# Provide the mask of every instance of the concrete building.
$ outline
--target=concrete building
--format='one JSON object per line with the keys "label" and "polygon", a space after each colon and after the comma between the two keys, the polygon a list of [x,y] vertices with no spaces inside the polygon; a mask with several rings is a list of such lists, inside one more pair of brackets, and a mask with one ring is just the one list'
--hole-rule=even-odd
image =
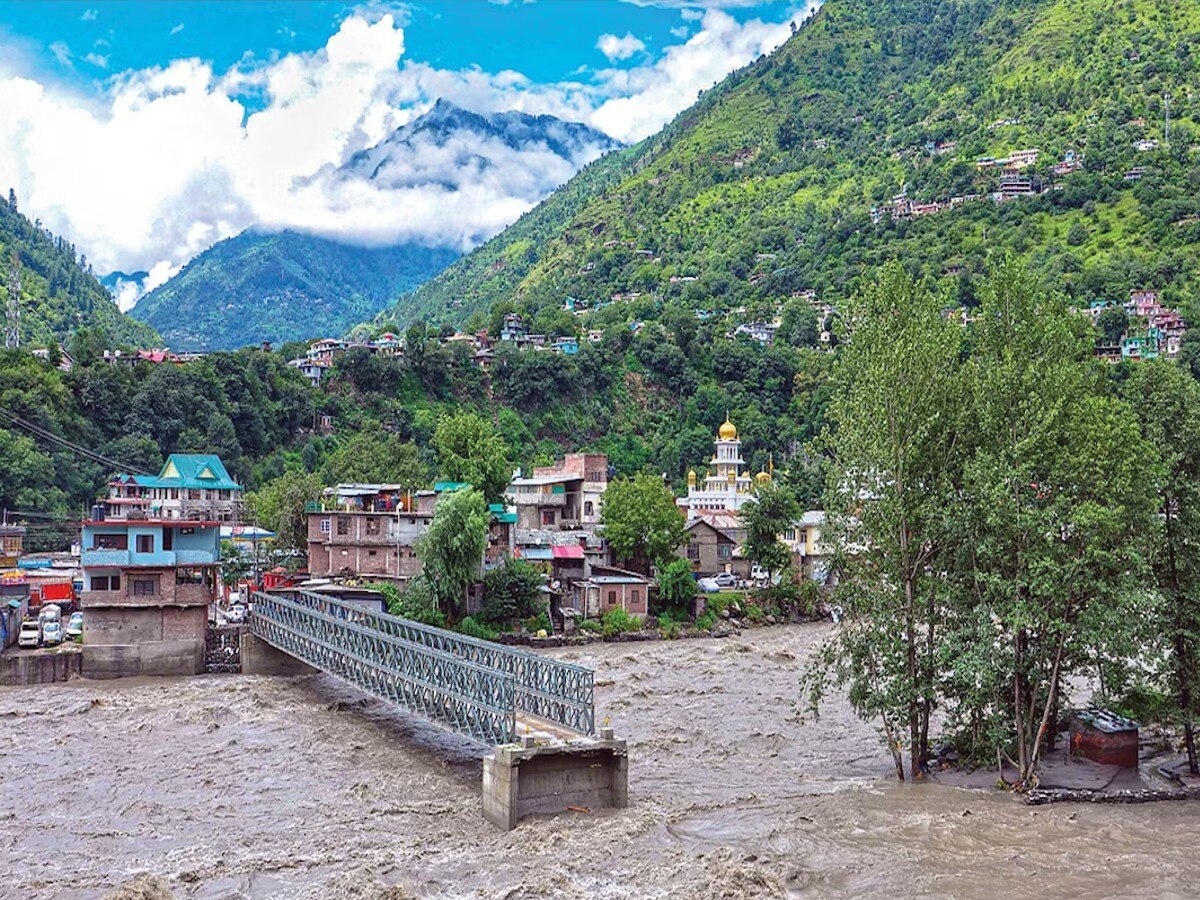
{"label": "concrete building", "polygon": [[600,522],[600,505],[610,477],[607,456],[603,454],[570,453],[552,466],[534,468],[533,477],[514,478],[506,492],[508,501],[515,507],[518,531],[577,529],[591,531]]}
{"label": "concrete building", "polygon": [[686,526],[687,542],[675,551],[675,556],[688,560],[694,574],[702,577],[732,571],[737,541],[725,530],[720,528],[706,518],[696,518],[688,521]]}
{"label": "concrete building", "polygon": [[118,474],[109,485],[109,495],[104,504],[111,518],[211,521],[219,523],[235,523],[241,518],[241,486],[231,480],[218,456],[203,454],[171,454],[158,476]]}
{"label": "concrete building", "polygon": [[309,573],[314,578],[365,576],[404,582],[421,573],[422,565],[416,551],[416,544],[429,528],[436,496],[434,491],[411,491],[399,485],[379,484],[342,484],[327,490],[325,498],[307,507]]}
{"label": "concrete building", "polygon": [[23,543],[26,529],[22,526],[4,524],[0,526],[0,569],[10,569],[16,567],[19,559],[23,552]]}
{"label": "concrete building", "polygon": [[752,498],[753,479],[741,471],[745,463],[740,454],[741,443],[736,428],[727,416],[726,421],[720,426],[714,445],[714,454],[710,462],[711,469],[700,486],[694,469],[688,473],[688,496],[678,499],[677,504],[685,510],[689,519],[694,518],[702,511],[737,511]]}
{"label": "concrete building", "polygon": [[81,558],[84,582],[80,603],[85,612],[83,674],[88,677],[195,674],[203,671],[207,610],[217,597],[221,515],[232,515],[240,502],[241,487],[232,480],[217,456],[172,454],[158,477],[119,475],[110,485],[110,497],[94,507],[91,519],[83,522]]}
{"label": "concrete building", "polygon": [[608,566],[595,566],[587,577],[572,584],[567,596],[567,606],[583,619],[598,618],[619,606],[632,616],[644,619],[648,613],[649,593],[653,583],[647,578],[637,573]]}
{"label": "concrete building", "polygon": [[785,531],[782,537],[792,552],[795,565],[802,577],[822,585],[830,585],[832,577],[832,550],[822,542],[822,532],[825,528],[826,516],[822,510],[805,511],[801,518]]}

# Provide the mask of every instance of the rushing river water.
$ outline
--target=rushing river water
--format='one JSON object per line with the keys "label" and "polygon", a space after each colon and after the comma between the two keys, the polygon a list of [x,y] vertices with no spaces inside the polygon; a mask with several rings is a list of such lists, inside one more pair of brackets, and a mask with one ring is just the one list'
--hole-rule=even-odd
{"label": "rushing river water", "polygon": [[1007,796],[935,786],[899,786],[888,779],[890,761],[871,727],[858,722],[844,702],[833,702],[819,722],[801,723],[795,713],[796,684],[803,661],[827,632],[827,625],[761,630],[722,640],[596,645],[559,651],[558,656],[596,667],[598,716],[607,716],[630,744],[630,809],[527,820],[507,835],[486,824],[479,813],[479,748],[414,721],[321,675],[293,680],[237,676],[57,685],[0,690],[0,897],[25,898],[103,897],[147,874],[178,897],[403,898],[407,897],[724,898],[813,896],[1074,897],[1194,897],[1200,894],[1200,805],[1182,802],[1129,806],[1062,805],[1032,809]]}

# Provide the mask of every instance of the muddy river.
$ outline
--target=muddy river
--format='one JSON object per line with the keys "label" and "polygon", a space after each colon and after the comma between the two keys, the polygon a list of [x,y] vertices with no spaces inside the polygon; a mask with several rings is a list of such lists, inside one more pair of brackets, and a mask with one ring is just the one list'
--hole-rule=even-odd
{"label": "muddy river", "polygon": [[376,898],[433,897],[568,898],[941,897],[1193,897],[1200,893],[1200,805],[1178,802],[1126,807],[1077,805],[1029,808],[1007,796],[935,786],[907,787],[888,781],[890,762],[873,729],[857,721],[844,702],[833,702],[819,723],[800,723],[794,709],[799,669],[828,626],[795,626],[718,640],[594,646],[560,651],[559,656],[596,667],[598,712],[630,740],[630,809],[529,820],[507,835],[486,824],[479,813],[479,748],[413,721],[320,675],[293,680],[235,676],[0,689],[0,896],[19,898],[103,897],[124,888],[124,896]]}

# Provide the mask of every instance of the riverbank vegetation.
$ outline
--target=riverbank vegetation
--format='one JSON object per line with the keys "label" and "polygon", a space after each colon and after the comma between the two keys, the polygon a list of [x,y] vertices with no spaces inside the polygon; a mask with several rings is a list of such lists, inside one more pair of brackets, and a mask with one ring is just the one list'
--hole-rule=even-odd
{"label": "riverbank vegetation", "polygon": [[849,307],[853,338],[838,356],[829,413],[828,538],[838,544],[844,624],[806,676],[805,687],[814,710],[832,681],[847,685],[858,714],[878,723],[894,755],[898,777],[919,777],[930,753],[934,712],[943,716],[947,737],[975,762],[1010,760],[1023,787],[1035,785],[1039,757],[1058,731],[1058,718],[1077,675],[1095,679],[1103,703],[1119,706],[1137,692],[1170,697],[1168,718],[1185,727],[1193,766],[1191,726],[1196,710],[1197,582],[1185,547],[1200,539],[1200,478],[1189,439],[1200,418],[1200,389],[1185,371],[1169,361],[1146,361],[1124,382],[1093,358],[1089,324],[1064,299],[1038,285],[1021,266],[1007,260],[993,267],[973,323],[965,326],[942,315],[943,296],[894,264]]}

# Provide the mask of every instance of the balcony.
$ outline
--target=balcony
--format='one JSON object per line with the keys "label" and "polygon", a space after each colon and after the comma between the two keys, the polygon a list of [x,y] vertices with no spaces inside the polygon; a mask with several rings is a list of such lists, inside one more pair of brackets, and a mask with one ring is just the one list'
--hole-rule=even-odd
{"label": "balcony", "polygon": [[130,565],[130,554],[129,550],[88,549],[81,552],[81,558],[82,566],[86,568],[105,567],[124,567]]}
{"label": "balcony", "polygon": [[201,550],[181,550],[174,551],[175,560],[175,564],[179,566],[208,565],[214,565],[218,562],[217,555],[209,551]]}
{"label": "balcony", "polygon": [[567,497],[565,493],[538,492],[534,493],[514,493],[508,495],[509,499],[516,505],[521,506],[550,507],[564,507],[567,503]]}

